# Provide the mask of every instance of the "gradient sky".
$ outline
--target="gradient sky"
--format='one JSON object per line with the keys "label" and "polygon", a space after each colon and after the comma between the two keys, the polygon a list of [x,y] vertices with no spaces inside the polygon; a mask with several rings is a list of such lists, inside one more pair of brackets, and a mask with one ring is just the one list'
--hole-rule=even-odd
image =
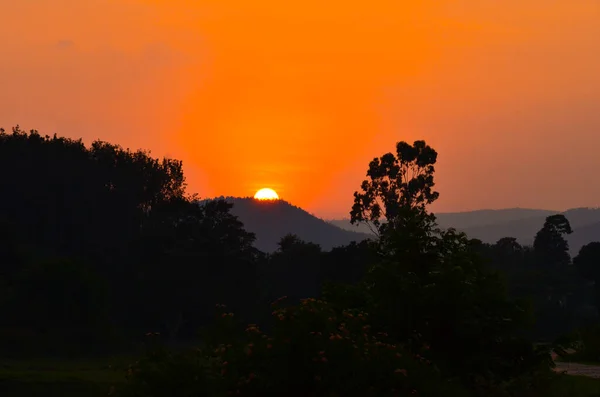
{"label": "gradient sky", "polygon": [[190,192],[206,197],[222,195],[249,196],[262,187],[273,187],[283,198],[325,218],[346,216],[371,158],[392,150],[398,140],[424,139],[440,152],[436,178],[441,197],[432,209],[445,212],[486,208],[523,207],[554,209],[600,205],[600,185],[596,178],[600,165],[600,0],[445,0],[425,1],[375,0],[368,2],[332,0],[275,1],[265,0],[0,0],[0,125],[7,129],[14,125],[75,138],[83,137],[86,143],[99,139],[183,160]]}

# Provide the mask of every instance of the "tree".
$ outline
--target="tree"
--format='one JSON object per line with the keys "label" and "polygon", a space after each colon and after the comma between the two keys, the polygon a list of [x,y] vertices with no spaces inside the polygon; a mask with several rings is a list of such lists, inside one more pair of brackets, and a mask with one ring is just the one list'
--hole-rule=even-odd
{"label": "tree", "polygon": [[184,328],[191,332],[205,321],[215,304],[222,302],[235,306],[241,304],[240,311],[247,313],[247,303],[252,303],[255,292],[256,264],[258,252],[253,246],[254,235],[244,230],[243,225],[230,211],[232,205],[222,200],[212,200],[199,204],[194,200],[177,198],[154,207],[144,225],[142,237],[138,244],[140,266],[132,269],[134,282],[138,287],[138,309],[146,325],[163,328],[172,342],[176,340]]}
{"label": "tree", "polygon": [[516,238],[512,237],[505,237],[500,239],[495,243],[495,247],[502,256],[509,256],[523,252],[523,247],[518,243]]}
{"label": "tree", "polygon": [[20,240],[15,234],[15,227],[6,223],[0,221],[0,289],[3,285],[7,287],[13,285],[17,276],[23,269],[23,267],[26,263],[27,251]]}
{"label": "tree", "polygon": [[[435,170],[434,165],[437,160],[437,152],[423,141],[415,141],[413,146],[401,140],[396,146],[396,154],[388,153],[370,162],[367,174],[368,179],[364,180],[361,185],[362,192],[354,192],[354,204],[350,213],[351,217],[351,223],[366,222],[374,233],[381,234],[386,226],[381,222],[382,218],[394,224],[403,220],[406,215],[418,212],[425,212],[425,206],[435,201],[440,195],[433,190],[434,185],[433,176]],[[401,225],[393,225],[393,227],[401,227]]]}
{"label": "tree", "polygon": [[284,295],[296,300],[306,298],[317,296],[320,292],[321,280],[321,262],[322,254],[321,247],[317,244],[303,241],[297,235],[289,234],[281,238],[278,244],[279,248],[270,258],[267,271],[266,271],[268,283],[267,287],[270,292],[270,298],[275,299]]}
{"label": "tree", "polygon": [[119,395],[141,397],[225,396],[232,395],[259,397],[284,395],[290,397],[373,397],[416,396],[428,397],[449,396],[457,397],[472,396],[458,382],[441,377],[434,364],[422,357],[412,354],[387,336],[371,329],[369,313],[350,310],[339,310],[323,300],[307,299],[292,307],[284,302],[274,302],[271,308],[272,326],[265,332],[255,324],[242,325],[233,314],[219,308],[216,324],[203,337],[203,347],[170,353],[152,337],[146,355],[132,365],[127,383],[119,388]]}
{"label": "tree", "polygon": [[[0,130],[0,181],[5,188],[0,196],[0,222],[9,226],[11,241],[5,245],[9,250],[0,247],[0,256],[14,256],[15,247],[23,247],[28,256],[35,252],[37,263],[58,257],[86,264],[102,279],[111,283],[109,294],[112,317],[121,321],[135,317],[123,302],[130,302],[136,297],[131,288],[140,258],[134,249],[152,210],[185,198],[185,181],[181,161],[153,158],[145,150],[131,151],[106,142],[96,141],[87,148],[82,141],[55,136],[44,136],[33,130],[25,132],[17,126],[9,133]],[[10,284],[11,274],[21,266],[16,260],[0,259],[0,277]],[[48,271],[44,277],[53,275]]]}
{"label": "tree", "polygon": [[554,268],[568,265],[570,263],[569,244],[563,236],[573,233],[568,219],[562,214],[548,216],[543,226],[538,232],[535,237],[533,246],[540,265],[545,266],[554,267]]}
{"label": "tree", "polygon": [[48,256],[77,257],[106,271],[115,270],[102,265],[118,261],[138,234],[149,209],[163,201],[185,196],[185,182],[180,161],[165,159],[159,160],[140,150],[134,152],[106,142],[96,141],[88,149],[81,141],[54,136],[43,136],[33,129],[28,133],[16,126],[11,133],[0,132],[0,181],[9,188],[0,195],[0,219],[16,227],[14,233]]}
{"label": "tree", "polygon": [[536,233],[533,246],[534,262],[536,268],[535,277],[529,279],[530,290],[536,302],[536,327],[540,330],[552,330],[556,333],[566,332],[572,321],[574,311],[569,306],[569,302],[580,286],[580,281],[573,266],[569,266],[571,262],[568,243],[564,236],[573,233],[568,218],[561,214],[547,216],[544,226]]}
{"label": "tree", "polygon": [[[47,338],[46,343],[38,347],[45,351],[52,349],[54,353],[64,352],[68,349],[101,349],[110,341],[108,304],[106,283],[90,266],[67,259],[49,259],[27,265],[20,273],[16,281],[8,310],[5,314],[13,325],[31,331],[40,339]],[[21,350],[28,346],[19,346]]]}
{"label": "tree", "polygon": [[369,266],[377,260],[377,256],[372,241],[365,240],[358,243],[354,242],[344,246],[335,247],[328,252],[324,253],[323,274],[324,280],[328,282],[356,284],[363,279]]}
{"label": "tree", "polygon": [[591,242],[581,248],[577,256],[573,259],[573,263],[580,275],[586,279],[594,282],[594,303],[597,308],[600,309],[600,242]]}
{"label": "tree", "polygon": [[423,141],[415,141],[412,146],[405,142],[399,142],[396,146],[396,154],[388,153],[370,162],[366,180],[361,183],[361,192],[354,192],[354,204],[350,213],[352,223],[365,222],[378,237],[379,253],[389,257],[405,258],[404,263],[412,266],[411,271],[428,272],[424,266],[418,266],[416,258],[427,255],[435,241],[431,238],[436,231],[435,216],[427,211],[426,207],[438,198],[439,194],[433,190],[434,184],[434,165],[437,160],[437,152]]}
{"label": "tree", "polygon": [[[379,257],[358,288],[335,289],[329,297],[340,305],[347,305],[350,301],[371,315],[374,330],[386,333],[402,344],[434,361],[448,377],[458,376],[471,387],[484,392],[545,366],[550,358],[545,352],[538,352],[529,341],[515,337],[528,325],[529,316],[525,305],[507,299],[504,286],[498,276],[486,269],[479,253],[485,247],[453,229],[443,231],[436,228],[434,215],[427,212],[427,205],[438,199],[438,193],[433,191],[434,182],[433,177],[437,153],[422,141],[416,141],[413,146],[400,142],[397,146],[397,156],[389,153],[370,162],[367,174],[368,179],[361,184],[362,193],[356,192],[351,215],[351,222],[366,222],[374,225],[379,235]],[[516,250],[514,241],[506,240],[500,244]],[[432,350],[421,353],[421,346],[428,346]],[[383,216],[388,223],[379,222]],[[462,357],[459,364],[455,357]]]}
{"label": "tree", "polygon": [[600,242],[592,242],[583,246],[580,250],[577,256],[573,259],[573,263],[582,276],[591,281],[600,281]]}

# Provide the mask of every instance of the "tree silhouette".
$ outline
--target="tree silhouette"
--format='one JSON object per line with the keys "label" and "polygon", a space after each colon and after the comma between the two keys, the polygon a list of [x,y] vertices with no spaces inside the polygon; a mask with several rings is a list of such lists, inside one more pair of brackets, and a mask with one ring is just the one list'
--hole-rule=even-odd
{"label": "tree silhouette", "polygon": [[600,309],[600,242],[591,242],[581,248],[577,256],[573,259],[573,263],[581,276],[589,280],[594,282],[594,303],[597,308]]}
{"label": "tree silhouette", "polygon": [[241,222],[229,212],[232,205],[222,200],[212,200],[199,204],[194,200],[174,199],[153,208],[143,228],[141,240],[138,244],[140,267],[133,273],[140,292],[139,311],[145,313],[148,324],[159,320],[161,328],[165,330],[171,341],[175,341],[184,327],[191,328],[198,327],[202,321],[207,321],[198,313],[209,313],[216,303],[226,303],[244,312],[248,308],[236,306],[240,302],[246,302],[255,295],[255,287],[257,251],[252,245],[255,235],[244,230]]}
{"label": "tree silhouette", "polygon": [[388,153],[370,162],[367,174],[368,179],[362,182],[361,187],[362,192],[354,192],[354,204],[350,213],[352,223],[365,222],[378,237],[379,251],[381,255],[405,259],[404,263],[414,271],[428,272],[426,266],[417,266],[417,258],[427,255],[435,255],[430,249],[435,240],[431,238],[436,231],[435,216],[427,211],[426,206],[438,198],[439,194],[433,190],[434,182],[434,165],[437,159],[437,152],[423,141],[415,141],[412,146],[405,142],[399,142],[396,146],[396,155]]}
{"label": "tree silhouette", "polygon": [[560,213],[556,215],[548,216],[543,226],[538,232],[535,237],[533,246],[540,265],[554,267],[566,266],[570,263],[569,246],[567,240],[562,236],[573,233],[568,219]]}
{"label": "tree silhouette", "polygon": [[35,129],[27,133],[16,126],[11,134],[0,132],[0,180],[4,186],[10,186],[10,190],[0,196],[0,219],[16,227],[13,232],[25,239],[39,251],[56,256],[75,256],[95,264],[118,261],[118,257],[123,254],[131,240],[139,233],[140,227],[150,209],[161,202],[184,195],[185,183],[181,162],[169,159],[157,160],[144,151],[133,152],[98,140],[87,149],[81,141],[57,137],[41,136]]}
{"label": "tree silhouette", "polygon": [[287,234],[281,238],[278,244],[279,248],[271,257],[268,265],[269,267],[270,281],[272,298],[277,298],[284,295],[288,296],[293,300],[317,296],[320,292],[321,278],[321,269],[322,251],[319,245],[301,240],[297,235]]}
{"label": "tree silhouette", "polygon": [[437,152],[423,141],[415,141],[413,146],[401,140],[396,146],[396,154],[388,153],[370,162],[367,174],[368,179],[364,180],[361,185],[361,192],[354,192],[354,204],[350,213],[352,224],[359,222],[366,222],[374,233],[381,234],[387,225],[381,223],[382,218],[393,224],[391,227],[403,227],[399,223],[408,215],[417,212],[424,213],[426,205],[430,204],[438,198],[439,194],[432,190],[434,185],[433,175],[435,170],[434,165],[437,160]]}

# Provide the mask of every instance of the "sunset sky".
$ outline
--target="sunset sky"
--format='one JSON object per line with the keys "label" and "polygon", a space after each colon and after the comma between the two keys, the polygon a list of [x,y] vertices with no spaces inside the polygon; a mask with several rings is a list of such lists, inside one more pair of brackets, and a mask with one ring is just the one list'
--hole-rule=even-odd
{"label": "sunset sky", "polygon": [[368,2],[332,0],[0,0],[0,125],[7,129],[17,124],[26,129],[84,139],[86,143],[99,139],[183,160],[189,190],[207,198],[220,195],[251,196],[261,187],[273,187],[282,198],[324,218],[346,217],[371,159],[394,149],[396,141],[424,139],[440,153],[436,176],[440,199],[432,209],[445,212],[486,208],[525,207],[553,209],[600,205],[600,67],[600,0],[373,0]]}

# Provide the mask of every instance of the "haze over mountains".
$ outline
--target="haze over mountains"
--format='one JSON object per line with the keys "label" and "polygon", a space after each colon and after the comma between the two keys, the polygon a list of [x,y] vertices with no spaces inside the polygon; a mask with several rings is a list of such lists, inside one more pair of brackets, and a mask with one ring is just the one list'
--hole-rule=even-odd
{"label": "haze over mountains", "polygon": [[[466,212],[448,213],[436,213],[439,226],[445,228],[453,227],[466,233],[469,237],[479,239],[487,243],[494,243],[503,237],[515,237],[523,246],[532,244],[536,233],[541,229],[547,216],[555,214],[564,214],[569,221],[573,230],[572,234],[567,237],[572,255],[576,254],[583,245],[593,241],[600,241],[600,208],[574,208],[563,212],[537,209],[532,209],[510,208],[512,209],[488,210],[482,210]],[[364,225],[351,225],[348,219],[328,221],[333,224],[343,229],[361,232],[368,232],[368,228]]]}
{"label": "haze over mountains", "polygon": [[[287,234],[294,234],[303,240],[319,244],[324,250],[373,237],[367,225],[351,225],[349,219],[324,220],[311,214],[306,211],[283,200],[267,201],[259,201],[252,198],[220,197],[234,204],[231,212],[243,222],[245,229],[256,234],[255,246],[263,252],[271,252],[275,251],[281,238]],[[453,227],[466,233],[469,237],[479,239],[487,243],[494,243],[503,237],[515,237],[522,245],[531,245],[537,232],[542,227],[547,216],[559,213],[565,214],[573,229],[573,233],[567,237],[572,255],[576,254],[583,245],[593,241],[600,241],[600,208],[574,208],[563,212],[537,209],[512,208],[496,210],[480,210],[467,212],[437,213],[438,224],[443,228]]]}
{"label": "haze over mountains", "polygon": [[330,250],[334,247],[346,245],[353,241],[358,242],[371,237],[371,235],[355,231],[343,229],[325,221],[283,200],[266,201],[260,201],[249,197],[245,198],[231,197],[220,197],[233,204],[231,213],[237,216],[243,223],[246,230],[256,234],[255,247],[264,252],[274,252],[278,247],[277,243],[287,234],[295,234],[302,240],[319,244],[323,250]]}

